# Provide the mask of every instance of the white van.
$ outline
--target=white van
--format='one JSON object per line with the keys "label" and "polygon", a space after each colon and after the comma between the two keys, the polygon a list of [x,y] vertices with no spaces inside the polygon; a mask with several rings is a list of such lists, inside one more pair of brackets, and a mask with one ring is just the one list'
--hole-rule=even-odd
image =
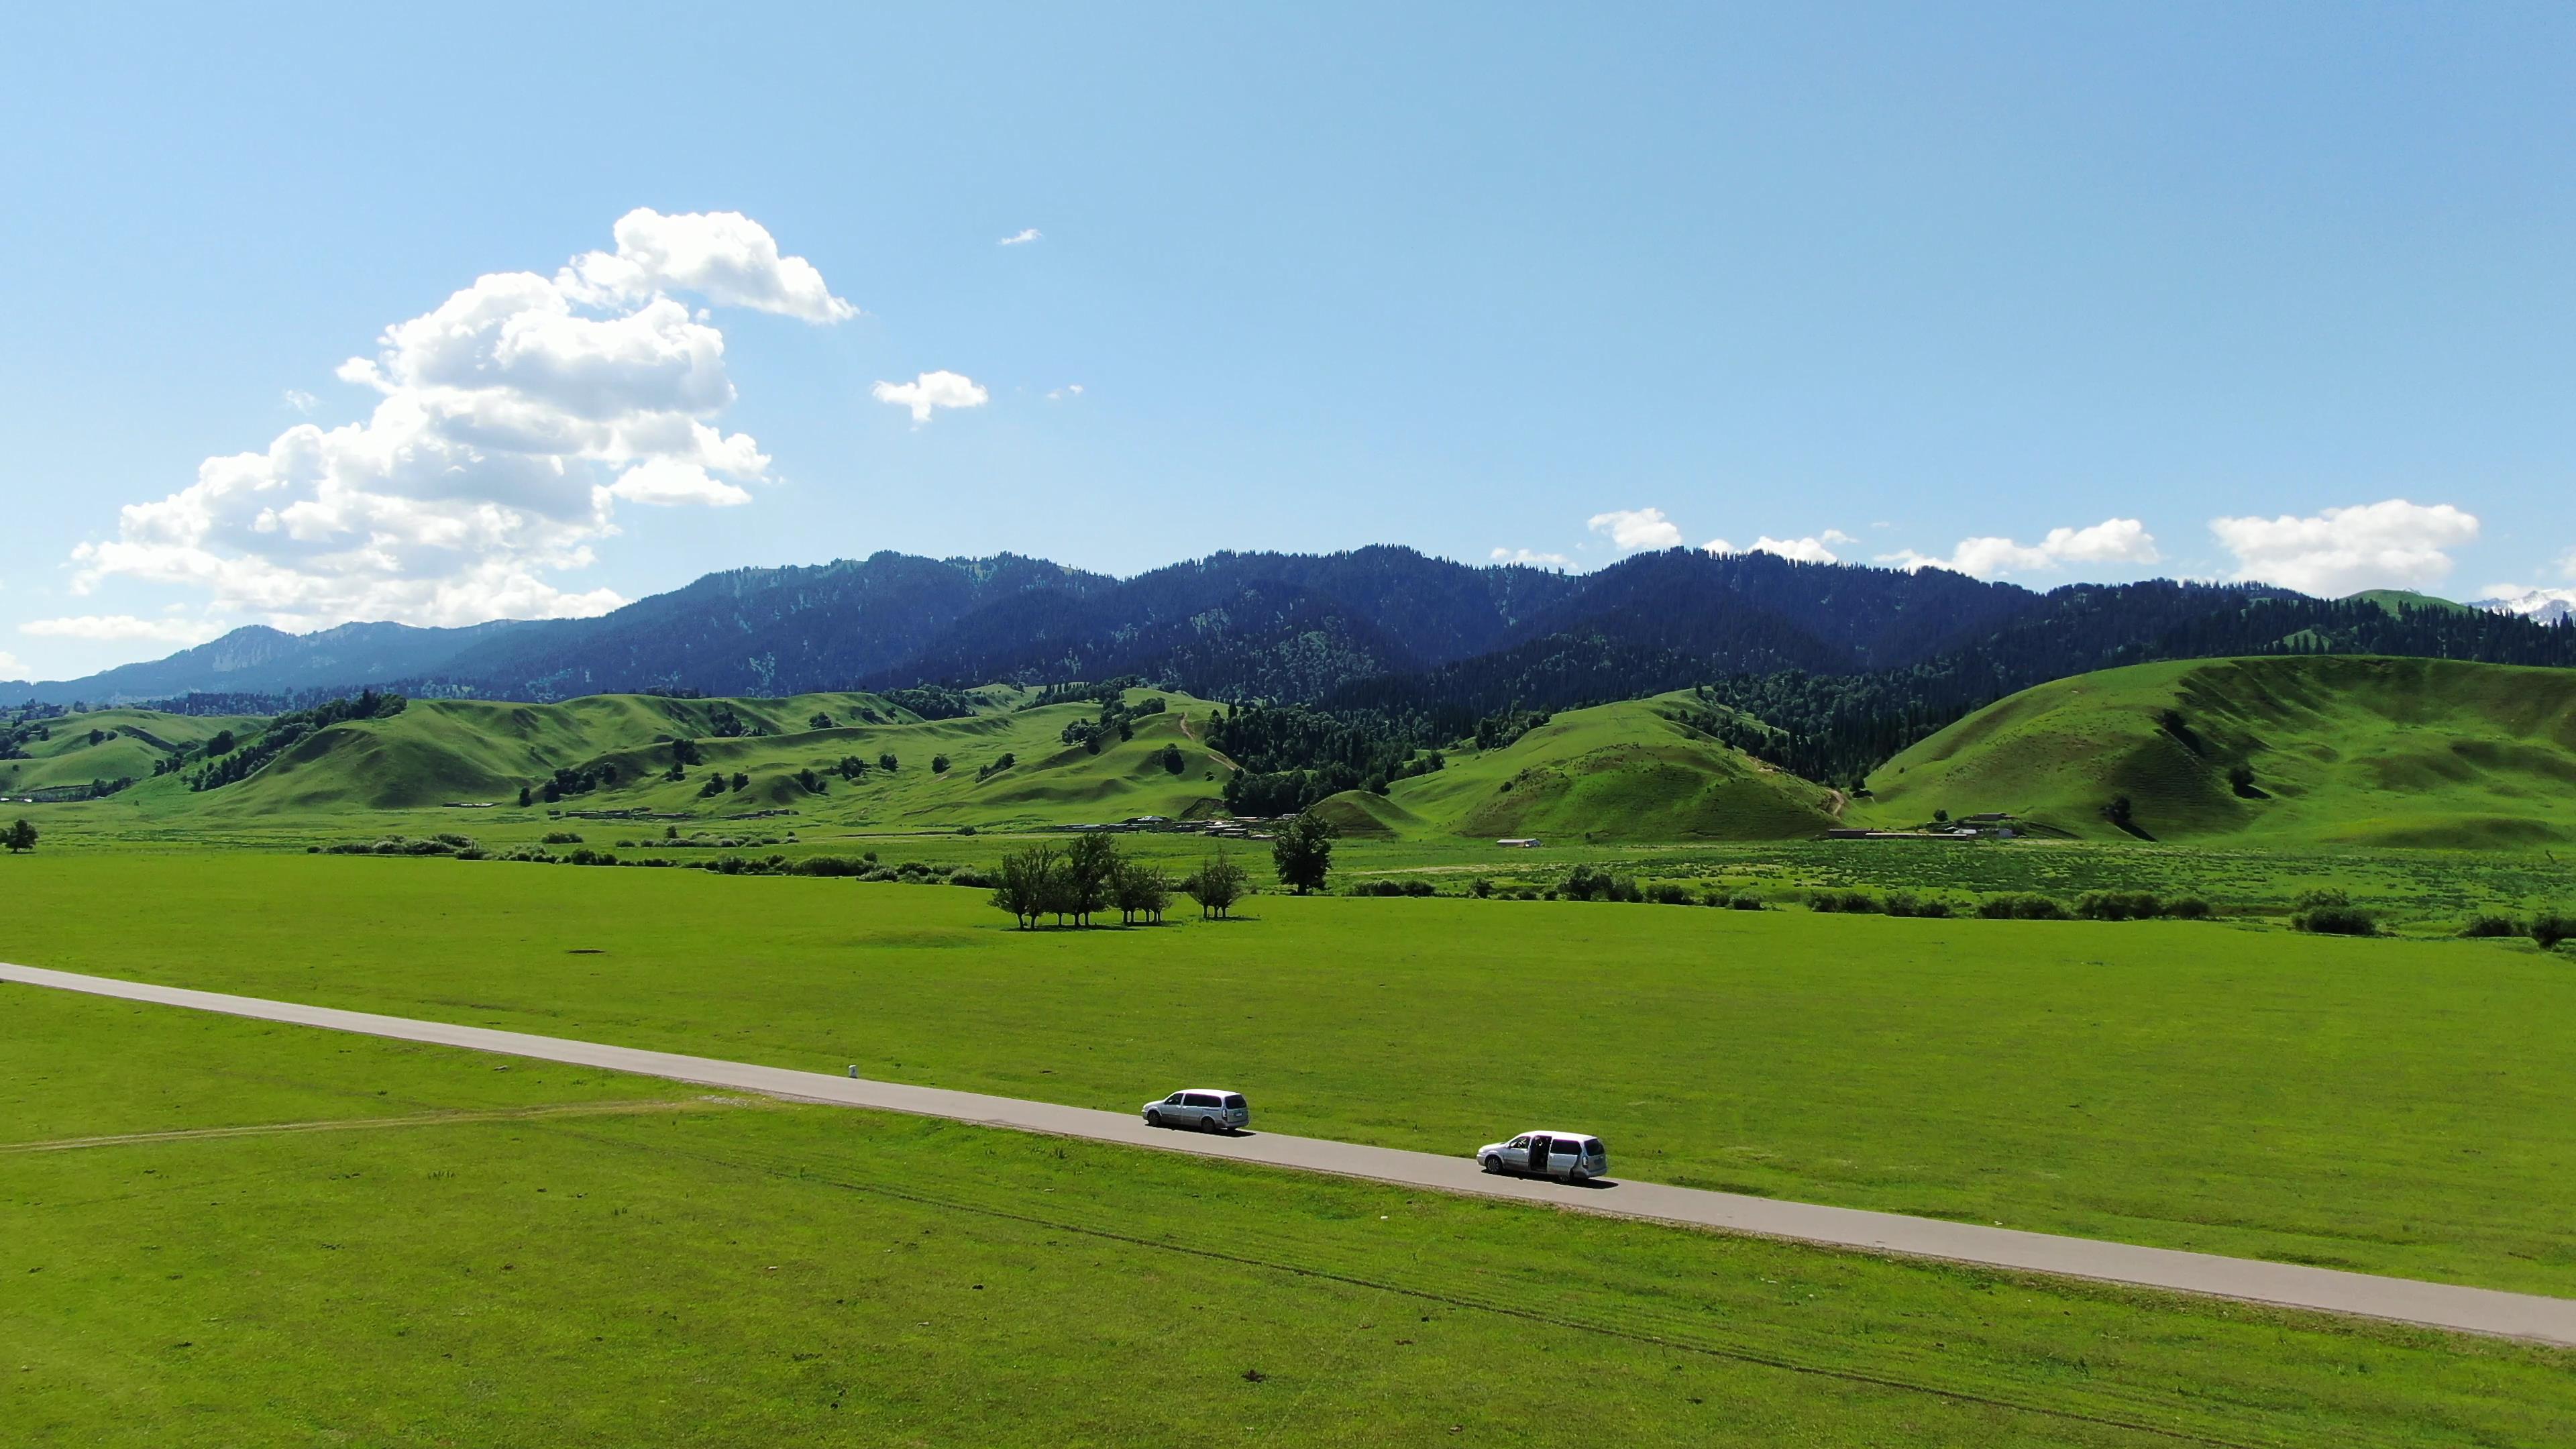
{"label": "white van", "polygon": [[1250,1117],[1247,1101],[1240,1093],[1210,1089],[1195,1089],[1172,1093],[1161,1101],[1146,1103],[1142,1110],[1143,1119],[1148,1126],[1194,1127],[1203,1131],[1228,1132],[1248,1127]]}
{"label": "white van", "polygon": [[1609,1169],[1605,1146],[1596,1136],[1562,1131],[1533,1131],[1504,1142],[1485,1145],[1476,1154],[1481,1167],[1488,1173],[1508,1172],[1560,1178],[1571,1183],[1604,1176]]}

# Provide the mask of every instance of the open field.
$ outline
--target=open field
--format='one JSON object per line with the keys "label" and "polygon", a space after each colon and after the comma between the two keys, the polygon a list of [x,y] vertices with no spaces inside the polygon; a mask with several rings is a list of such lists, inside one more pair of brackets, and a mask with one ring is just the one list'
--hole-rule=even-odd
{"label": "open field", "polygon": [[2223,924],[1924,921],[1568,903],[1259,898],[1243,922],[1020,934],[970,889],[413,860],[241,856],[39,856],[8,862],[15,910],[0,931],[0,957],[43,966],[801,1067],[1119,1109],[1181,1080],[1226,1080],[1257,1096],[1266,1123],[1285,1132],[1447,1152],[1544,1120],[1588,1126],[1638,1178],[2549,1294],[2576,1291],[2576,1228],[2564,1211],[2576,1173],[2575,1067],[2559,1049],[2576,1014],[2576,969],[2523,943],[2320,940]]}
{"label": "open field", "polygon": [[[872,1114],[707,1097],[635,1079],[6,987],[14,1050],[0,1064],[9,1128],[0,1149],[0,1270],[14,1290],[0,1324],[0,1405],[20,1442],[67,1445],[286,1442],[598,1444],[837,1440],[934,1444],[1385,1443],[2482,1444],[2550,1442],[2576,1430],[2569,1355],[2523,1346],[1735,1239]],[[368,1121],[378,1124],[25,1150],[111,1134]]]}

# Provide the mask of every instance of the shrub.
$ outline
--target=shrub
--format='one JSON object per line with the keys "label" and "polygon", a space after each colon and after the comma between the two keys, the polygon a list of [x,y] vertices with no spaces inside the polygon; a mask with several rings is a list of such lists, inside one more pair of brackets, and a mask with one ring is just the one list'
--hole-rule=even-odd
{"label": "shrub", "polygon": [[2544,913],[2535,917],[2530,928],[2531,938],[2544,950],[2554,950],[2561,942],[2576,938],[2576,919],[2552,913]]}
{"label": "shrub", "polygon": [[1480,877],[1474,879],[1470,887],[1470,892],[1473,897],[1480,900],[1490,898],[1494,893],[1494,888],[1488,879]]}
{"label": "shrub", "polygon": [[1818,891],[1809,896],[1808,903],[1811,910],[1822,913],[1878,913],[1883,909],[1879,899],[1863,891]]}
{"label": "shrub", "polygon": [[1884,902],[1884,911],[1888,916],[1925,919],[1947,919],[1954,914],[1952,903],[1943,898],[1918,896],[1910,892],[1900,891],[1891,894]]}
{"label": "shrub", "polygon": [[548,845],[565,844],[578,844],[583,842],[583,838],[580,834],[569,831],[554,831],[542,836],[540,843]]}
{"label": "shrub", "polygon": [[1676,883],[1659,882],[1645,889],[1645,899],[1652,903],[1672,905],[1686,905],[1692,903],[1691,891]]}
{"label": "shrub", "polygon": [[949,885],[992,890],[998,883],[998,878],[972,866],[960,866],[949,873],[946,879]]}
{"label": "shrub", "polygon": [[2368,910],[2353,905],[2345,893],[2338,890],[2309,891],[2298,898],[2290,923],[2293,929],[2305,933],[2353,936],[2371,936],[2377,934],[2377,922]]}
{"label": "shrub", "polygon": [[1348,895],[1367,897],[1400,897],[1419,898],[1436,895],[1436,889],[1427,881],[1417,879],[1401,882],[1381,880],[1360,882],[1349,889]]}
{"label": "shrub", "polygon": [[2075,913],[2083,919],[2101,921],[2119,921],[2153,919],[2166,913],[2166,907],[2162,899],[2150,892],[2105,891],[2084,893],[2076,902]]}
{"label": "shrub", "polygon": [[2472,917],[2461,928],[2459,935],[2466,938],[2489,938],[2518,937],[2525,934],[2525,927],[2509,917],[2483,913]]}
{"label": "shrub", "polygon": [[808,876],[835,877],[857,876],[869,868],[864,863],[852,857],[835,855],[815,855],[797,862],[794,868],[795,873]]}
{"label": "shrub", "polygon": [[1757,894],[1746,892],[1733,894],[1725,900],[1725,905],[1730,909],[1741,911],[1760,911],[1769,909],[1767,901]]}
{"label": "shrub", "polygon": [[2203,920],[2211,918],[2216,912],[2207,900],[2197,897],[2182,897],[2167,903],[2165,913],[2169,918],[2185,920]]}

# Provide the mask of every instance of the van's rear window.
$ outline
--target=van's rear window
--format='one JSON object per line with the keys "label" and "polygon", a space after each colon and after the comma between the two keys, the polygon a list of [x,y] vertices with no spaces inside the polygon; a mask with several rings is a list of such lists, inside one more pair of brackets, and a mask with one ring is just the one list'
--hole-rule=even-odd
{"label": "van's rear window", "polygon": [[1582,1145],[1584,1155],[1603,1155],[1605,1150],[1602,1143],[1596,1139],[1586,1139]]}
{"label": "van's rear window", "polygon": [[1228,1094],[1224,1099],[1223,1105],[1230,1109],[1242,1109],[1246,1107],[1246,1100],[1241,1094]]}

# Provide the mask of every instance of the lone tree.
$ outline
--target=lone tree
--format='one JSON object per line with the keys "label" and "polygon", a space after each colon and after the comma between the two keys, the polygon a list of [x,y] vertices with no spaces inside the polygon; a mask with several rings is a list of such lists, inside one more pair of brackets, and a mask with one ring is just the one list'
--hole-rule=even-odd
{"label": "lone tree", "polygon": [[1002,858],[991,902],[997,908],[1013,914],[1021,929],[1036,929],[1039,916],[1049,909],[1057,893],[1056,881],[1063,866],[1058,852],[1051,845],[1038,845],[1022,851],[1006,853]]}
{"label": "lone tree", "polygon": [[1122,862],[1115,841],[1106,835],[1095,834],[1079,837],[1066,853],[1061,910],[1074,916],[1077,924],[1088,924],[1091,914],[1111,903],[1111,883]]}
{"label": "lone tree", "polygon": [[888,773],[896,773],[898,769],[898,758],[893,752],[885,752],[880,755],[876,763],[878,768]]}
{"label": "lone tree", "polygon": [[20,853],[34,849],[38,843],[40,832],[30,821],[22,817],[16,820],[0,838],[10,852]]}
{"label": "lone tree", "polygon": [[1249,882],[1247,873],[1220,849],[1205,860],[1197,871],[1181,883],[1180,889],[1199,904],[1203,918],[1226,918],[1232,905],[1247,893]]}
{"label": "lone tree", "polygon": [[1121,857],[1112,875],[1110,889],[1113,904],[1121,911],[1123,923],[1132,924],[1143,914],[1159,925],[1174,889],[1170,877],[1160,867]]}
{"label": "lone tree", "polygon": [[935,775],[944,775],[951,767],[951,759],[944,754],[935,754],[930,763],[930,768]]}
{"label": "lone tree", "polygon": [[1336,827],[1310,810],[1299,813],[1278,831],[1271,850],[1279,881],[1301,896],[1325,886],[1330,871],[1333,842],[1339,836]]}

